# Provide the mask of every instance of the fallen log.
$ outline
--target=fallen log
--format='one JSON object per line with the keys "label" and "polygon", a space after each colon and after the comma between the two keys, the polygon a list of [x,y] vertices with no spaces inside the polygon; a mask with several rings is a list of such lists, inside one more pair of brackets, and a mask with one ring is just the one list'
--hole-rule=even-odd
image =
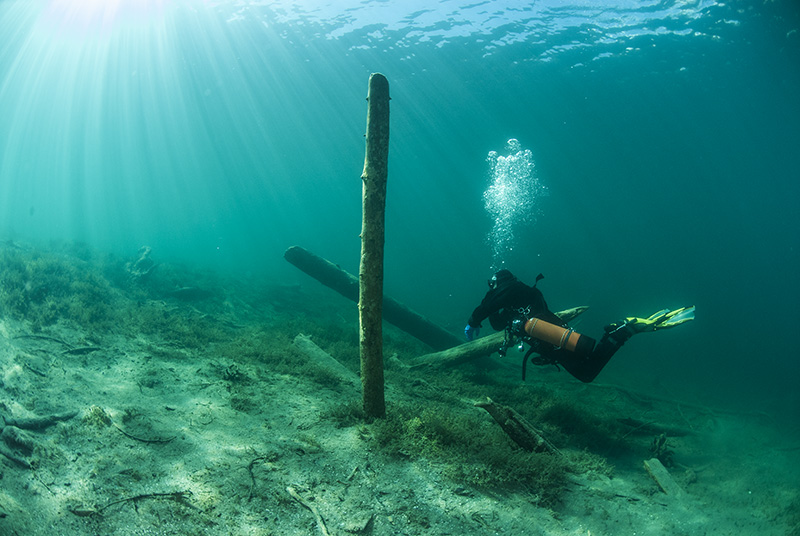
{"label": "fallen log", "polygon": [[[286,260],[310,276],[354,302],[359,300],[359,282],[358,278],[329,261],[310,252],[299,246],[292,246],[286,250],[284,256]],[[388,296],[383,295],[383,319],[439,351],[461,344],[461,339],[429,321],[419,314]]]}
{"label": "fallen log", "polygon": [[77,415],[76,410],[64,413],[51,415],[52,416],[39,416],[23,418],[2,418],[6,426],[14,426],[21,429],[36,430],[42,430],[54,425],[58,422],[68,420]]}
{"label": "fallen log", "polygon": [[361,385],[358,375],[340,363],[339,361],[316,345],[308,336],[299,333],[294,339],[293,344],[296,349],[306,356],[318,367],[326,371],[335,377],[339,378],[344,384],[352,386],[356,390],[360,389]]}
{"label": "fallen log", "polygon": [[[434,366],[451,367],[456,366],[477,358],[487,356],[497,352],[504,341],[504,332],[498,332],[488,336],[441,351],[420,356],[406,363],[411,368],[433,365]],[[580,306],[554,313],[567,323],[587,310],[588,306]]]}
{"label": "fallen log", "polygon": [[515,443],[523,449],[529,452],[548,452],[561,455],[560,451],[542,435],[543,434],[517,412],[512,408],[495,403],[491,399],[487,397],[486,401],[475,403],[475,406],[485,409]]}
{"label": "fallen log", "polygon": [[498,351],[504,341],[504,332],[499,332],[441,351],[423,355],[406,362],[409,367],[414,368],[428,366],[437,366],[454,367],[477,358],[488,356]]}

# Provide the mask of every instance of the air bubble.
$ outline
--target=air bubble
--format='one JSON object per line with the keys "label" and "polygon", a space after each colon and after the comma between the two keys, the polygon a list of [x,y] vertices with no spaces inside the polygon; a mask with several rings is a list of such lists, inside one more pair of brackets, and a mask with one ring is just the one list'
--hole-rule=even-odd
{"label": "air bubble", "polygon": [[506,143],[507,156],[501,156],[495,151],[488,152],[487,159],[489,164],[490,184],[484,194],[485,207],[493,222],[493,227],[487,237],[493,253],[493,267],[497,268],[505,262],[505,258],[515,247],[516,233],[520,226],[534,222],[538,211],[537,206],[539,198],[546,193],[546,189],[540,182],[534,172],[534,163],[531,150],[523,149],[519,140],[511,138]]}

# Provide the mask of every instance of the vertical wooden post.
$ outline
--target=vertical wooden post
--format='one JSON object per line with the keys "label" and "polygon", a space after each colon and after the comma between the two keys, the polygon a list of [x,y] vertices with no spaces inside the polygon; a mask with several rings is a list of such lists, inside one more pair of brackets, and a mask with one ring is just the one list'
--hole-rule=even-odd
{"label": "vertical wooden post", "polygon": [[363,391],[363,408],[367,417],[384,417],[385,411],[382,336],[384,232],[386,189],[388,169],[389,113],[389,88],[387,79],[381,73],[373,73],[369,79],[365,161],[362,177],[362,219],[359,299],[360,345],[361,376]]}

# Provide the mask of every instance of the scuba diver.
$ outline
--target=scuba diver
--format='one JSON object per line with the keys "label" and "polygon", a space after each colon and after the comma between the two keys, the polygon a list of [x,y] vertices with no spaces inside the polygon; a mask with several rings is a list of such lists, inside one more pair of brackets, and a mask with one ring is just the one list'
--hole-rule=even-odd
{"label": "scuba diver", "polygon": [[618,349],[634,334],[671,328],[694,319],[694,306],[686,307],[673,311],[664,309],[646,318],[629,317],[604,327],[605,332],[598,343],[593,339],[576,332],[554,313],[550,311],[541,292],[535,285],[545,276],[540,273],[532,287],[518,280],[509,270],[498,270],[488,281],[489,290],[469,318],[465,331],[466,340],[471,341],[478,337],[482,321],[487,318],[495,330],[505,330],[505,340],[498,352],[504,356],[509,347],[517,345],[522,349],[524,343],[531,345],[523,360],[522,376],[524,381],[528,358],[534,353],[539,354],[531,361],[537,365],[553,364],[562,366],[573,376],[584,382],[592,382]]}

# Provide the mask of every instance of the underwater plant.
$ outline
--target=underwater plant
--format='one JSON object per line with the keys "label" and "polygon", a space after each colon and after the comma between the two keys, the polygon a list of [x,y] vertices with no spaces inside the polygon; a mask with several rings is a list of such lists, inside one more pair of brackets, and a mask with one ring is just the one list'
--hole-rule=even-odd
{"label": "underwater plant", "polygon": [[477,412],[459,411],[441,404],[425,405],[414,403],[394,405],[384,418],[371,423],[371,438],[385,455],[416,460],[425,460],[438,466],[444,475],[457,483],[485,489],[517,489],[527,491],[539,503],[547,506],[557,502],[566,482],[566,462],[560,457],[547,453],[532,453],[524,451],[512,443],[504,433]]}
{"label": "underwater plant", "polygon": [[81,327],[106,330],[113,326],[115,318],[114,306],[117,296],[108,282],[94,266],[78,258],[55,252],[44,252],[5,245],[0,251],[0,306],[5,314],[17,319],[27,321],[34,332],[61,321],[73,322]]}

